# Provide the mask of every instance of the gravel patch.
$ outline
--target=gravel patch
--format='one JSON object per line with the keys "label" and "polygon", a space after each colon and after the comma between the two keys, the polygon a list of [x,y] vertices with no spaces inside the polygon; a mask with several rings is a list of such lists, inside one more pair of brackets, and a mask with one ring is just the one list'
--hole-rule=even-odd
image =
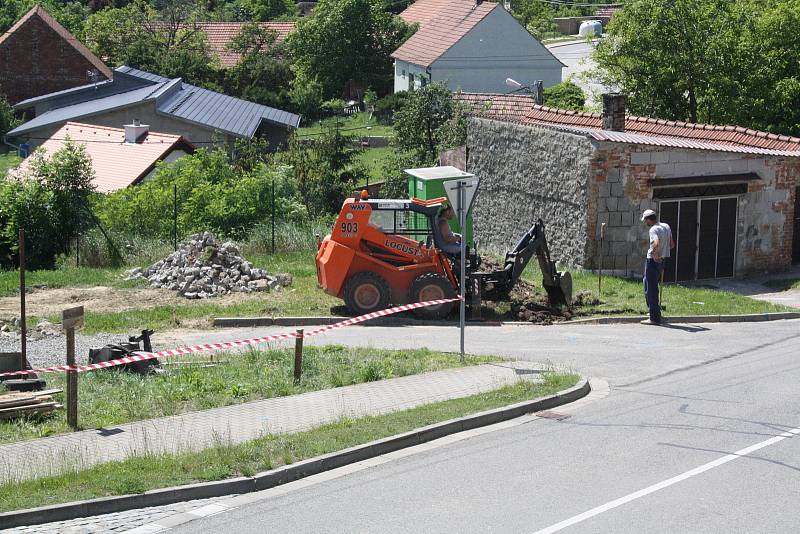
{"label": "gravel patch", "polygon": [[[63,334],[37,339],[28,338],[27,347],[27,357],[30,365],[35,368],[66,364],[66,339]],[[87,336],[76,332],[76,360],[79,365],[84,365],[88,363],[88,352],[90,348],[98,348],[111,343],[119,343],[127,340],[127,335],[103,333]],[[18,334],[3,333],[0,337],[0,352],[18,352],[20,348],[20,338]],[[154,338],[154,350],[159,350],[167,348],[158,345]]]}

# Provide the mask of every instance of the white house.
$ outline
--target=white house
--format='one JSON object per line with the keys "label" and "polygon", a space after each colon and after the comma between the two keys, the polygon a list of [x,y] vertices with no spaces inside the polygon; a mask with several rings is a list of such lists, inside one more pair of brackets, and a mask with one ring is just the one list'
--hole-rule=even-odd
{"label": "white house", "polygon": [[[504,80],[511,78],[525,85],[541,79],[546,87],[561,82],[563,64],[519,23],[501,4],[477,0],[419,0],[400,15],[409,22],[421,24],[419,30],[391,55],[395,61],[394,92],[422,86],[433,81],[445,81],[451,90],[485,93],[500,93],[509,92]],[[424,10],[426,17],[418,16]]]}

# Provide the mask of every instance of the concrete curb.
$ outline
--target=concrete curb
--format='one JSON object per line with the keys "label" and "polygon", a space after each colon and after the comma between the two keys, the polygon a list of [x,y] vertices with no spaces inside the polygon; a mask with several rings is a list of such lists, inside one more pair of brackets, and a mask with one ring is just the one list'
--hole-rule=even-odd
{"label": "concrete curb", "polygon": [[[212,326],[221,328],[278,326],[295,327],[318,325],[328,325],[347,319],[344,317],[318,316],[320,317],[293,317],[215,318]],[[789,319],[800,319],[800,312],[774,312],[775,313],[729,315],[664,316],[665,320],[670,323],[684,323],[695,322],[706,323],[729,322],[758,322]],[[444,321],[424,320],[401,317],[384,317],[371,320],[361,326],[458,326],[456,321]],[[554,321],[551,325],[606,324],[627,324],[638,323],[648,316],[617,316],[615,317],[597,317],[564,321]],[[521,321],[468,321],[468,326],[521,326],[538,324]]]}
{"label": "concrete curb", "polygon": [[404,433],[302,461],[252,476],[154,490],[139,494],[108,497],[9,512],[0,514],[0,524],[5,528],[36,525],[135,509],[172,504],[189,500],[217,497],[263,490],[367,459],[431,441],[455,433],[501,422],[534,412],[546,410],[581,399],[590,393],[591,389],[588,379],[582,378],[575,386],[551,396],[527,401],[427,426]]}
{"label": "concrete curb", "polygon": [[[297,327],[335,324],[350,317],[326,316],[305,316],[303,317],[249,317],[214,318],[213,327],[225,328],[236,327],[253,327],[276,326]],[[379,317],[362,324],[364,326],[447,326],[458,325],[458,321],[417,319],[406,317]],[[501,326],[506,323],[500,321],[466,320],[470,326]]]}
{"label": "concrete curb", "polygon": [[[708,315],[686,316],[664,316],[664,320],[668,323],[708,323],[731,322],[759,322],[790,319],[800,319],[800,312],[775,312],[773,313],[734,315]],[[556,325],[585,324],[628,324],[637,323],[649,317],[645,316],[621,316],[619,317],[599,317],[552,323]]]}

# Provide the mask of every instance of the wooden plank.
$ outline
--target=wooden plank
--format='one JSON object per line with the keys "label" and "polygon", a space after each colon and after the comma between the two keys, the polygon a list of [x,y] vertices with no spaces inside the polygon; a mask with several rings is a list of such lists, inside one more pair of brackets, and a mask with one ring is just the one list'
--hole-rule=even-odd
{"label": "wooden plank", "polygon": [[84,310],[83,305],[62,311],[62,329],[66,330],[69,329],[81,328],[84,324]]}
{"label": "wooden plank", "polygon": [[63,392],[63,390],[61,389],[55,388],[53,389],[30,392],[29,394],[35,397],[48,396]]}
{"label": "wooden plank", "polygon": [[40,398],[36,398],[32,397],[27,399],[20,399],[13,401],[4,402],[0,403],[0,409],[4,409],[23,406],[31,406],[39,404],[44,401]]}
{"label": "wooden plank", "polygon": [[27,415],[32,415],[46,413],[52,411],[59,406],[57,402],[48,402],[35,405],[23,407],[14,408],[0,409],[0,420],[5,419],[10,419]]}

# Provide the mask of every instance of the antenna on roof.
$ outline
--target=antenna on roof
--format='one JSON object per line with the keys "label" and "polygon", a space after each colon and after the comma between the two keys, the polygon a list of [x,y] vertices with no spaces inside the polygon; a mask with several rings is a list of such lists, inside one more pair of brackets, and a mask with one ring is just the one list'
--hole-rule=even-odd
{"label": "antenna on roof", "polygon": [[[100,80],[100,74],[99,70],[95,69],[91,69],[86,71],[87,78],[90,82],[92,84],[97,84]],[[97,89],[96,85],[95,87],[95,91]]]}

